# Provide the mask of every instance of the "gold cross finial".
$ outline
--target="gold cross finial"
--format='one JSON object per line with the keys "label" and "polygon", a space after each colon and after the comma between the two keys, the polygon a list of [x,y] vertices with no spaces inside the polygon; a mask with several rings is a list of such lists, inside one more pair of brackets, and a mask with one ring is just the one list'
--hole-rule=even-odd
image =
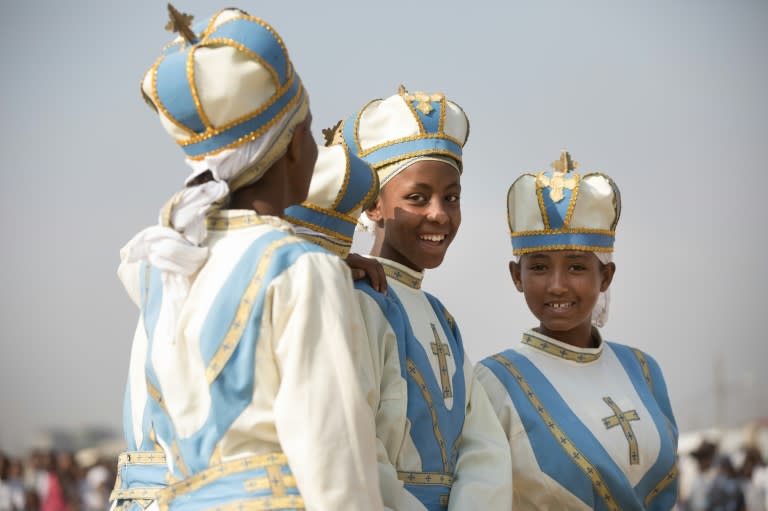
{"label": "gold cross finial", "polygon": [[168,31],[173,32],[177,32],[190,44],[194,44],[197,42],[197,38],[190,27],[192,21],[194,17],[188,14],[179,12],[172,4],[168,3],[168,8],[170,19],[164,28]]}
{"label": "gold cross finial", "polygon": [[428,94],[424,92],[418,91],[413,94],[408,93],[404,86],[400,84],[399,93],[405,100],[409,102],[413,101],[417,102],[416,108],[426,115],[429,115],[434,109],[430,102],[442,101],[444,95],[440,93]]}
{"label": "gold cross finial", "polygon": [[563,149],[561,152],[560,158],[556,161],[552,162],[551,167],[558,172],[562,173],[566,173],[574,170],[579,166],[578,162],[574,161],[571,157],[567,150]]}
{"label": "gold cross finial", "polygon": [[335,125],[329,128],[322,129],[322,133],[324,137],[325,141],[325,147],[338,144],[342,142],[342,131],[341,127],[344,120],[339,120]]}

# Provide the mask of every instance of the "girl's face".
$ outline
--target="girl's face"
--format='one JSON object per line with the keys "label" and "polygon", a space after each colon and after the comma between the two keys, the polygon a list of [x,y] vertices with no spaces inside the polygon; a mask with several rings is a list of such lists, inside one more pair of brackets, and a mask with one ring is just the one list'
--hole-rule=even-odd
{"label": "girl's face", "polygon": [[455,237],[461,221],[460,200],[460,176],[457,170],[446,162],[431,160],[422,160],[411,165],[389,181],[381,190],[376,202],[367,212],[368,217],[378,224],[374,254],[394,261],[418,271],[439,266],[442,262],[448,247]]}
{"label": "girl's face", "polygon": [[528,307],[540,322],[539,331],[548,336],[575,346],[591,347],[591,316],[600,292],[608,289],[615,271],[615,265],[611,263],[603,265],[593,253],[578,251],[543,251],[523,255],[518,263],[510,262],[510,271],[516,288],[524,294]]}

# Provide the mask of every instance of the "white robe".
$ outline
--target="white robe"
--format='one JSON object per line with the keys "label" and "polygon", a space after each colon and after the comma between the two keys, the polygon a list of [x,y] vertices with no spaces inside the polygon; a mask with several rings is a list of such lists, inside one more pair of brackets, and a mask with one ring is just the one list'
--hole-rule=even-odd
{"label": "white robe", "polygon": [[645,509],[670,510],[676,501],[676,462],[677,430],[661,372],[655,361],[641,351],[601,340],[599,348],[579,349],[531,330],[524,334],[522,343],[507,351],[485,359],[476,368],[476,374],[485,389],[506,433],[512,458],[515,511],[612,509],[626,511]]}
{"label": "white robe", "polygon": [[[439,302],[419,289],[422,274],[386,259],[377,258],[385,267],[389,289],[387,296],[377,294],[365,281],[356,282],[357,295],[370,341],[372,366],[362,372],[369,374],[368,399],[376,413],[376,426],[380,481],[385,506],[398,511],[440,509],[444,506],[428,507],[405,486],[402,480],[408,481],[408,474],[427,472],[453,475],[454,480],[451,488],[442,488],[435,491],[450,493],[447,510],[487,510],[508,509],[511,504],[511,468],[506,439],[485,393],[474,377],[472,365],[464,354],[460,335],[452,317]],[[409,382],[405,377],[401,361],[405,332],[409,327],[420,347],[414,345],[409,349],[423,353],[419,369],[424,381],[437,391],[430,396],[443,416],[456,411],[454,420],[463,420],[456,459],[452,459],[451,444],[444,447],[448,463],[442,463],[439,455],[427,460],[422,457],[423,444],[435,442],[433,424],[420,425],[428,434],[416,433],[419,429],[409,418]],[[450,351],[444,357],[447,380],[441,378],[441,367],[435,335],[440,338],[441,349]],[[421,396],[420,391],[411,381],[411,391]],[[445,396],[446,382],[450,382],[450,396]],[[435,429],[445,428],[447,424],[439,423]],[[460,395],[464,395],[460,403],[455,401]]]}
{"label": "white robe", "polygon": [[[382,510],[377,478],[374,423],[358,383],[359,358],[369,356],[359,349],[364,330],[355,303],[349,269],[335,256],[294,236],[290,224],[274,217],[260,217],[249,211],[221,211],[209,220],[209,258],[194,280],[173,339],[161,339],[153,333],[162,299],[159,272],[142,264],[121,268],[120,276],[141,312],[132,350],[125,410],[125,431],[129,449],[148,449],[147,435],[152,434],[166,455],[171,481],[189,481],[212,467],[229,466],[269,453],[284,453],[290,470],[283,467],[283,484],[297,488],[308,510]],[[231,489],[205,496],[212,507],[234,501],[256,501],[245,482],[232,483]],[[252,490],[269,480],[251,483]],[[171,508],[183,506],[180,502],[171,501]]]}

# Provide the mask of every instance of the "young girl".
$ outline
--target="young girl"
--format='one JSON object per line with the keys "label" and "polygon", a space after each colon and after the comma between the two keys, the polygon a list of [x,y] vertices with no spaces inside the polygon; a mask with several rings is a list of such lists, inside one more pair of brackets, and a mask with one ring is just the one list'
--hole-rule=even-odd
{"label": "young girl", "polygon": [[529,308],[539,321],[539,326],[523,333],[521,344],[484,360],[475,369],[507,434],[513,462],[514,510],[670,510],[676,501],[676,455],[677,431],[662,373],[654,360],[640,350],[602,340],[598,328],[607,320],[607,292],[616,268],[610,257],[620,210],[619,190],[609,177],[595,173],[581,176],[574,171],[576,164],[564,151],[551,172],[523,175],[512,184],[508,194],[508,216],[515,259],[509,267],[516,288],[523,293]]}
{"label": "young girl", "polygon": [[399,93],[389,98],[370,102],[359,113],[346,120],[340,129],[345,143],[378,172],[381,184],[379,196],[365,214],[375,226],[375,242],[371,253],[383,266],[388,283],[387,295],[376,292],[368,282],[358,281],[356,285],[370,344],[373,366],[367,391],[376,416],[380,484],[385,506],[396,510],[505,509],[511,505],[511,468],[505,437],[482,388],[475,380],[455,321],[438,299],[420,289],[425,269],[439,267],[460,225],[462,150],[468,136],[468,121],[461,108],[441,94],[409,93],[402,86]]}
{"label": "young girl", "polygon": [[141,88],[169,133],[184,150],[192,170],[182,190],[161,211],[161,224],[141,231],[122,249],[119,275],[140,313],[132,350],[125,404],[125,434],[129,450],[121,459],[112,506],[183,511],[203,509],[383,509],[377,482],[374,423],[358,383],[356,358],[363,324],[356,307],[349,270],[339,258],[295,236],[291,225],[281,218],[285,209],[306,199],[318,150],[311,133],[308,97],[288,56],[284,43],[271,26],[237,9],[224,9],[194,29],[176,12],[171,24],[184,35],[147,72]]}

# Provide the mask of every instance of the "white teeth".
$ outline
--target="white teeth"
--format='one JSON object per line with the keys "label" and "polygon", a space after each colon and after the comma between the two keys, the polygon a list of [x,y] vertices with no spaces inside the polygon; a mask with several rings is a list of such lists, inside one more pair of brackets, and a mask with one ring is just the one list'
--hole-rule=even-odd
{"label": "white teeth", "polygon": [[567,308],[571,306],[571,303],[550,303],[549,306],[556,309],[565,308]]}
{"label": "white teeth", "polygon": [[424,235],[420,235],[420,239],[428,241],[436,242],[440,242],[444,240],[446,237],[446,235],[430,234],[426,234]]}

